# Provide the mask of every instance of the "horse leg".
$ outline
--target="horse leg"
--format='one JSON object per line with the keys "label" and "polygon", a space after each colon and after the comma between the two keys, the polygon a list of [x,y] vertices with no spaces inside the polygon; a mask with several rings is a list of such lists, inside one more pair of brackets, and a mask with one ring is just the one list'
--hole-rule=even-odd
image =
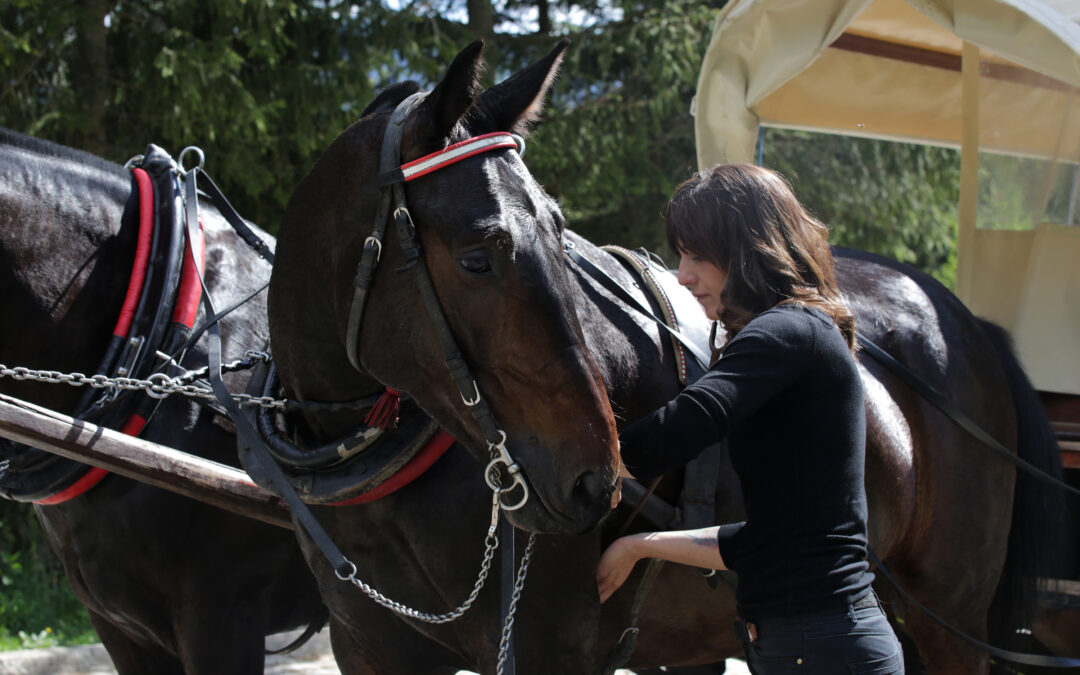
{"label": "horse leg", "polygon": [[89,610],[90,619],[94,629],[109,655],[119,675],[138,675],[146,673],[154,673],[158,675],[184,675],[184,668],[180,661],[160,648],[147,645],[130,638],[127,634],[98,613]]}
{"label": "horse leg", "polygon": [[236,605],[243,600],[224,593],[211,599],[211,594],[203,593],[185,604],[177,619],[176,631],[184,672],[188,675],[213,675],[217,673],[229,673],[239,675],[258,675],[263,672],[265,643],[263,624],[259,617]]}
{"label": "horse leg", "polygon": [[434,642],[421,638],[415,630],[396,618],[383,615],[377,618],[375,622],[362,627],[363,633],[356,633],[332,615],[330,621],[330,637],[335,660],[342,675],[452,675],[461,669],[446,664],[461,660]]}

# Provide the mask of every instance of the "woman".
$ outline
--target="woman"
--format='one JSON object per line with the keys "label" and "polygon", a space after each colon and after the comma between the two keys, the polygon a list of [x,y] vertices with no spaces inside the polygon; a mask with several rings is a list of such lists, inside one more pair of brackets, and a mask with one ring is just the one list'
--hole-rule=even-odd
{"label": "woman", "polygon": [[747,521],[698,530],[637,534],[618,539],[602,554],[597,575],[602,602],[622,584],[640,558],[658,558],[709,569],[731,569],[738,573],[739,634],[753,673],[903,673],[900,646],[870,587],[873,578],[866,561],[867,505],[864,487],[865,417],[862,386],[854,358],[854,317],[839,295],[825,227],[806,212],[779,174],[753,165],[731,164],[700,173],[676,189],[667,214],[667,236],[672,248],[680,253],[679,281],[690,289],[710,318],[723,324],[730,338],[706,375],[665,406],[625,428],[620,437],[623,460],[630,474],[645,483],[693,458],[707,446],[727,438],[733,465],[743,487]]}

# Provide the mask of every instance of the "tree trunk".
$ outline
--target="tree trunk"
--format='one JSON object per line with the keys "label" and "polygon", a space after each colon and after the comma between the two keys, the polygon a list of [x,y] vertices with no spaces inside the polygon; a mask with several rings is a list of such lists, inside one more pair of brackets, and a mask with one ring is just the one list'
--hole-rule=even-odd
{"label": "tree trunk", "polygon": [[77,60],[72,64],[73,88],[77,95],[77,104],[81,112],[83,137],[78,144],[82,149],[97,155],[106,155],[107,145],[105,112],[108,83],[108,67],[106,47],[107,30],[104,21],[109,8],[109,0],[83,0],[77,15],[76,38],[76,48]]}
{"label": "tree trunk", "polygon": [[469,16],[468,29],[479,37],[486,38],[491,38],[494,34],[495,11],[491,0],[467,0],[467,8]]}
{"label": "tree trunk", "polygon": [[552,28],[549,0],[537,0],[538,18],[538,34],[543,35],[550,35]]}

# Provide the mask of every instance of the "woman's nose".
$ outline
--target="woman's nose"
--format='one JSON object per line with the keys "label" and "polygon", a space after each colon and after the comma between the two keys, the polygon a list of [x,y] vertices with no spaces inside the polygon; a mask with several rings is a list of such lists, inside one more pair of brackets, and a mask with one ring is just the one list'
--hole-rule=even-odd
{"label": "woman's nose", "polygon": [[678,283],[684,286],[688,286],[692,284],[694,280],[694,276],[689,270],[687,265],[680,261],[678,269],[677,278]]}

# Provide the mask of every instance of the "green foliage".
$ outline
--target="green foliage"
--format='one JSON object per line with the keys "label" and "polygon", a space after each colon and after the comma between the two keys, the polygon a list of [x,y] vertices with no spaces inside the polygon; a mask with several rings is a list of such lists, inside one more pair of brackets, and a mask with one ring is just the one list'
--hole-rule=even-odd
{"label": "green foliage", "polygon": [[530,148],[530,166],[548,190],[561,199],[571,227],[599,243],[617,243],[667,252],[663,234],[663,207],[676,186],[693,172],[695,159],[693,123],[689,110],[699,68],[710,34],[714,12],[698,3],[671,1],[643,7],[626,2],[622,20],[601,26],[573,31],[574,45],[553,95],[547,121],[540,127]]}
{"label": "green foliage", "polygon": [[1076,206],[1073,196],[1074,187],[1080,179],[1078,165],[1048,160],[980,152],[976,223],[978,228],[1009,230],[1026,230],[1035,228],[1035,223],[1072,224],[1076,221]]}
{"label": "green foliage", "polygon": [[831,229],[830,241],[835,245],[872,251],[912,265],[929,273],[952,289],[955,285],[957,206],[959,195],[959,152],[949,149],[802,132],[767,129],[764,133],[763,164],[785,175],[802,202]]}
{"label": "green foliage", "polygon": [[30,505],[0,501],[0,650],[81,644],[96,641],[87,612],[75,597],[64,576],[58,560],[48,548]]}

